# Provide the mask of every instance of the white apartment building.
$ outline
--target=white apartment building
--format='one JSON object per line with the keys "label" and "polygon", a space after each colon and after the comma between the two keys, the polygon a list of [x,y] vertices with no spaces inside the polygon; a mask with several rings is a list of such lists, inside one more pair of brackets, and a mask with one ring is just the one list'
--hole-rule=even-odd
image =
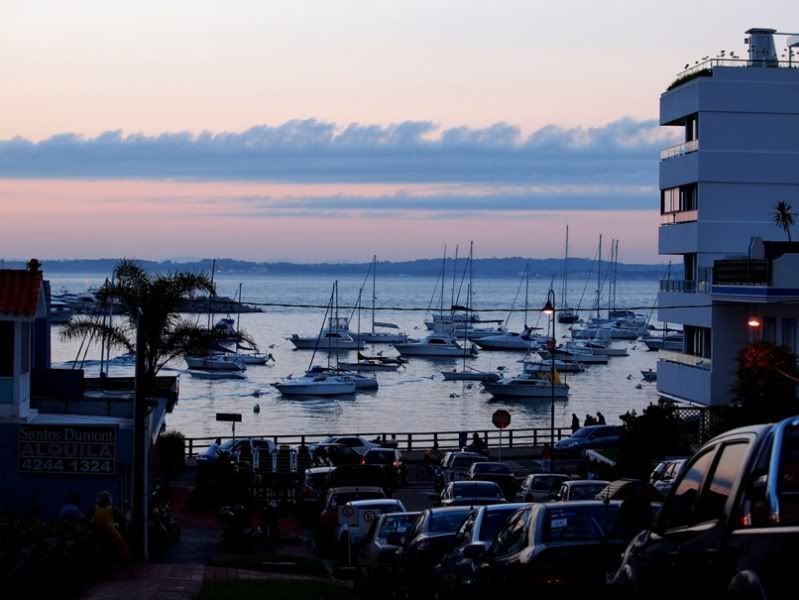
{"label": "white apartment building", "polygon": [[[787,244],[787,233],[772,221],[775,203],[786,200],[799,213],[799,53],[799,37],[766,29],[747,30],[748,58],[741,58],[726,52],[685,70],[660,98],[660,126],[679,127],[684,133],[684,142],[660,153],[661,224],[659,228],[659,253],[684,266],[684,281],[662,281],[658,299],[660,320],[682,325],[685,335],[682,352],[660,352],[657,371],[658,393],[665,398],[704,405],[724,404],[730,400],[738,350],[753,341],[762,340],[797,348],[797,323],[799,319],[799,243]],[[799,225],[790,233],[799,240]]]}

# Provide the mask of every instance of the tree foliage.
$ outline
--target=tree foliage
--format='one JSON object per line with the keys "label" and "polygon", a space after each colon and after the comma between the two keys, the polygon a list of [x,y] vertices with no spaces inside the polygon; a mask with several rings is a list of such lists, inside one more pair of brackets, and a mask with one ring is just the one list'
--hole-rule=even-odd
{"label": "tree foliage", "polygon": [[774,223],[785,231],[788,237],[789,242],[792,241],[790,228],[795,225],[797,216],[792,210],[792,206],[785,201],[780,201],[773,207],[772,219]]}
{"label": "tree foliage", "polygon": [[[62,335],[64,339],[81,339],[89,335],[96,339],[105,338],[106,342],[130,352],[135,352],[137,326],[141,326],[144,333],[144,352],[145,372],[148,382],[152,382],[159,371],[171,360],[187,354],[207,352],[209,345],[218,340],[219,334],[180,317],[177,311],[181,301],[199,294],[215,295],[215,286],[207,275],[196,273],[148,274],[137,261],[122,258],[116,265],[113,278],[102,286],[97,294],[100,305],[106,309],[113,303],[121,305],[126,317],[123,321],[109,323],[97,316],[89,316],[73,320],[65,329]],[[244,333],[239,332],[240,339],[254,345]]]}
{"label": "tree foliage", "polygon": [[761,342],[748,345],[739,352],[737,358],[737,377],[733,392],[736,402],[744,411],[751,421],[771,421],[799,413],[799,404],[796,397],[796,385],[799,380],[799,370],[797,370],[797,357],[788,347]]}

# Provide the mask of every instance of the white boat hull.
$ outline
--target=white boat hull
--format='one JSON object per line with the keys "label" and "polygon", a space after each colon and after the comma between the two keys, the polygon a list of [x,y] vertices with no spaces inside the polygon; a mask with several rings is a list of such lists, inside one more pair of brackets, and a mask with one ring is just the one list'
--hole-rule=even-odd
{"label": "white boat hull", "polygon": [[387,344],[404,343],[408,341],[408,336],[400,333],[394,333],[368,332],[366,333],[350,333],[351,337],[362,342],[373,344]]}
{"label": "white boat hull", "polygon": [[474,341],[483,350],[516,351],[525,352],[538,348],[539,344],[536,340],[530,339],[525,339],[520,336],[500,335],[492,335]]}
{"label": "white boat hull", "polygon": [[315,383],[311,382],[289,381],[279,383],[272,384],[283,396],[327,396],[350,395],[355,393],[356,387],[356,383],[335,382]]}
{"label": "white boat hull", "polygon": [[325,338],[307,337],[291,336],[290,340],[297,349],[310,350],[318,349],[321,350],[336,351],[361,350],[366,348],[366,343],[361,340],[332,340]]}
{"label": "white boat hull", "polygon": [[409,343],[405,344],[395,344],[394,347],[402,356],[442,358],[453,357],[472,357],[476,354],[469,348],[445,346],[438,346],[420,343]]}
{"label": "white boat hull", "polygon": [[[553,393],[553,387],[551,383],[537,380],[522,381],[515,379],[511,379],[494,383],[483,383],[484,388],[495,397],[508,398],[551,398]],[[565,384],[554,384],[554,394],[555,398],[567,398],[569,393],[569,386]]]}
{"label": "white boat hull", "polygon": [[246,370],[246,366],[242,360],[236,357],[232,357],[228,355],[215,355],[206,357],[198,356],[189,356],[185,357],[185,361],[190,369],[196,369],[210,371],[242,371]]}

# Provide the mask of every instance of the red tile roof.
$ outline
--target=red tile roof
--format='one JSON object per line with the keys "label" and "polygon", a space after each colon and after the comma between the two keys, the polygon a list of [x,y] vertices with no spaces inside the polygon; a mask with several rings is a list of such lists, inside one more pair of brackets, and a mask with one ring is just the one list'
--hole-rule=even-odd
{"label": "red tile roof", "polygon": [[9,314],[30,317],[35,316],[37,310],[40,297],[42,282],[42,272],[38,271],[34,272],[27,270],[7,270],[0,270],[0,314]]}

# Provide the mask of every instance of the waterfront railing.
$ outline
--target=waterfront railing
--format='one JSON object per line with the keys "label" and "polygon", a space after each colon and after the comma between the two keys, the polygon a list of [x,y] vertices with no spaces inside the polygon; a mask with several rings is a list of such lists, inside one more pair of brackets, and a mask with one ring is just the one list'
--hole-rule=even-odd
{"label": "waterfront railing", "polygon": [[[356,436],[370,440],[380,437],[385,445],[394,445],[402,451],[425,451],[436,442],[441,450],[459,449],[471,443],[472,435],[476,432],[485,441],[489,448],[498,448],[500,444],[500,431],[496,429],[471,430],[426,432],[361,432],[355,433],[256,435],[239,435],[237,439],[245,438],[271,440],[278,446],[285,445],[294,446],[311,445],[331,436],[342,437]],[[542,447],[546,444],[552,444],[571,434],[571,427],[555,427],[553,438],[550,428],[521,428],[504,430],[501,434],[502,448],[535,447]],[[187,456],[195,456],[202,453],[217,437],[221,437],[223,441],[232,436],[218,436],[185,437]]]}

